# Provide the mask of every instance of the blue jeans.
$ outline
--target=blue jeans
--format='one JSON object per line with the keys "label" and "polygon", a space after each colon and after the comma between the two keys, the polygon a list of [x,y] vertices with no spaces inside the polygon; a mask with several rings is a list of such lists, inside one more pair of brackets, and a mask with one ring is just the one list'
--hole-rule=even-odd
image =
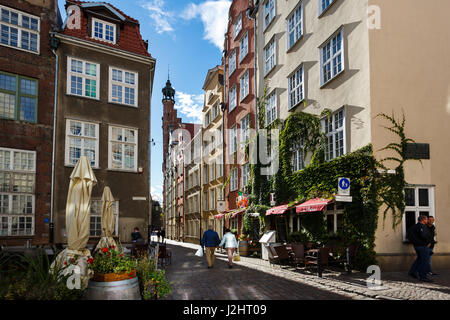
{"label": "blue jeans", "polygon": [[432,272],[431,265],[431,261],[433,250],[434,249],[429,248],[429,255],[427,259],[426,272],[426,273],[430,273]]}
{"label": "blue jeans", "polygon": [[419,278],[422,279],[426,278],[428,262],[430,258],[430,250],[428,247],[424,246],[415,246],[414,248],[417,254],[417,257],[411,268],[409,272],[411,274],[419,274]]}

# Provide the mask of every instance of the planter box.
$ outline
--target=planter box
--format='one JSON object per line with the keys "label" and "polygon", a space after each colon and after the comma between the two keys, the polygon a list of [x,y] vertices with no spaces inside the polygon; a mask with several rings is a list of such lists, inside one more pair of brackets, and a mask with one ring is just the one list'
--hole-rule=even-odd
{"label": "planter box", "polygon": [[132,270],[132,274],[131,278],[127,274],[126,272],[118,273],[120,274],[112,273],[105,274],[101,273],[94,273],[92,280],[96,282],[113,282],[132,279],[136,277],[136,270]]}

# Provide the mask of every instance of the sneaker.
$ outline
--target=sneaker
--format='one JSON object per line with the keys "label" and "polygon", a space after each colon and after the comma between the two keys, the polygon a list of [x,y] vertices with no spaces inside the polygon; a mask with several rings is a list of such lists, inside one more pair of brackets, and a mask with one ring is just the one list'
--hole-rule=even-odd
{"label": "sneaker", "polygon": [[430,283],[434,281],[428,278],[420,278],[419,280],[423,282],[429,282]]}
{"label": "sneaker", "polygon": [[433,272],[429,272],[429,275],[434,276],[440,275],[437,273]]}

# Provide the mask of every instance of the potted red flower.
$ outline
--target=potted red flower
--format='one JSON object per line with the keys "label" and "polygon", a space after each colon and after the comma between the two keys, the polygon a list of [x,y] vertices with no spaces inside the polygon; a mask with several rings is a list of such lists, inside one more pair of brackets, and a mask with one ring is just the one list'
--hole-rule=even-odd
{"label": "potted red flower", "polygon": [[93,281],[102,282],[109,282],[120,281],[135,278],[136,276],[136,261],[123,254],[116,250],[115,246],[108,247],[104,247],[97,251],[93,258],[88,259],[87,261],[91,268],[94,272]]}

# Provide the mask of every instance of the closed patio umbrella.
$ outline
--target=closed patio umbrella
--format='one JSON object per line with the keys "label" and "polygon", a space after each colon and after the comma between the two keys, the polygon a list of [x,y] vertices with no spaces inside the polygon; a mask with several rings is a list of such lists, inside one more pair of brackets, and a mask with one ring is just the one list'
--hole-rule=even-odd
{"label": "closed patio umbrella", "polygon": [[101,221],[102,229],[102,237],[99,242],[95,250],[95,251],[104,247],[115,246],[116,248],[118,247],[113,237],[114,232],[115,228],[115,219],[113,209],[113,205],[115,200],[109,187],[105,187],[103,192],[102,199],[102,217]]}
{"label": "closed patio umbrella", "polygon": [[70,182],[66,207],[66,228],[68,236],[68,247],[58,255],[52,267],[55,263],[61,267],[72,264],[77,265],[80,269],[82,287],[86,287],[92,271],[87,268],[87,259],[91,257],[90,252],[86,247],[88,241],[90,236],[90,217],[91,195],[93,187],[96,185],[97,181],[87,157],[82,156],[77,163],[70,177]]}

